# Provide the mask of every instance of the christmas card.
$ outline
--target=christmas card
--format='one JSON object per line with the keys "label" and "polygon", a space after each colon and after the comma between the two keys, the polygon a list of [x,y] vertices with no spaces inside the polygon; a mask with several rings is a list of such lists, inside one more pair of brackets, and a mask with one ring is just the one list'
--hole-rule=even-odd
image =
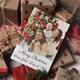
{"label": "christmas card", "polygon": [[65,36],[66,33],[69,27],[69,24],[66,23],[57,18],[54,17],[44,12],[43,11],[36,8],[34,8],[28,20],[28,22],[25,27],[23,31],[16,47],[11,57],[11,59],[12,59],[23,64],[32,68],[36,70],[37,69],[49,71],[50,68],[52,63],[54,60],[56,56],[62,41]]}

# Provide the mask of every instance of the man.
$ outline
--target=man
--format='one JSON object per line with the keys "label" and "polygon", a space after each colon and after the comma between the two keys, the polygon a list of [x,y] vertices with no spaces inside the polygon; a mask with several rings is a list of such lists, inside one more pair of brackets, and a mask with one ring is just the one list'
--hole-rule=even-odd
{"label": "man", "polygon": [[33,53],[38,54],[42,56],[45,56],[45,58],[47,53],[48,47],[48,46],[45,40],[44,32],[40,30],[38,30],[35,36],[35,39],[31,42],[30,47],[30,49]]}

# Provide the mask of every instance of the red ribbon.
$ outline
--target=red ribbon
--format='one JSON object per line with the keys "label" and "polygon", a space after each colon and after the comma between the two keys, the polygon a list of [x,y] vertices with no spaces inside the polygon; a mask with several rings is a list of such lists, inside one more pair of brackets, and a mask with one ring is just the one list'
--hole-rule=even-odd
{"label": "red ribbon", "polygon": [[0,72],[7,72],[8,70],[8,68],[0,68]]}

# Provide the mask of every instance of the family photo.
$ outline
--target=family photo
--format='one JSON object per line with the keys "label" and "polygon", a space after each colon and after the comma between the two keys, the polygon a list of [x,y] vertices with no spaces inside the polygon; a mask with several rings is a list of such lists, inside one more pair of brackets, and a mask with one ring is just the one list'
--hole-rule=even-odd
{"label": "family photo", "polygon": [[56,29],[52,30],[53,25],[51,24],[53,23],[49,23],[45,26],[47,27],[43,30],[37,30],[36,35],[35,33],[35,37],[32,41],[29,47],[29,50],[35,54],[43,56],[51,60],[53,59],[55,54],[56,54],[56,48],[58,45],[60,39],[62,35],[62,30],[60,29]]}

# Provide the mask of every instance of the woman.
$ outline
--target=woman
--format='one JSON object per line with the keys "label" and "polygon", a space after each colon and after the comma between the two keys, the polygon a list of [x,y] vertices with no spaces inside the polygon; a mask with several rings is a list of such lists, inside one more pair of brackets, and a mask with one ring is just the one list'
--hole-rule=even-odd
{"label": "woman", "polygon": [[52,60],[55,56],[57,52],[56,48],[58,45],[60,39],[62,35],[62,30],[60,29],[54,29],[56,30],[52,31],[52,38],[47,42],[48,46],[48,55],[47,53],[46,57],[51,59]]}

